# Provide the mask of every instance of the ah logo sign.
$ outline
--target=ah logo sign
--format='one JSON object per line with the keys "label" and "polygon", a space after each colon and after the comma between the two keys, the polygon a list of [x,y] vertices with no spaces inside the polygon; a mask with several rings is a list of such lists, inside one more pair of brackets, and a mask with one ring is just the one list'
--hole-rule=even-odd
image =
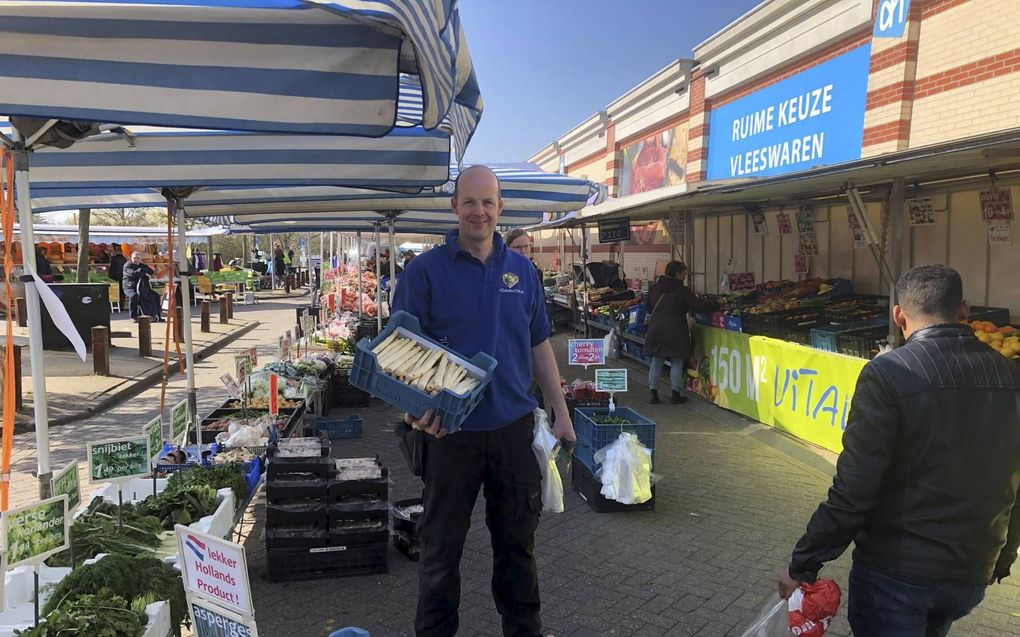
{"label": "ah logo sign", "polygon": [[910,0],[881,0],[878,4],[873,36],[877,38],[901,38],[904,33],[909,8]]}

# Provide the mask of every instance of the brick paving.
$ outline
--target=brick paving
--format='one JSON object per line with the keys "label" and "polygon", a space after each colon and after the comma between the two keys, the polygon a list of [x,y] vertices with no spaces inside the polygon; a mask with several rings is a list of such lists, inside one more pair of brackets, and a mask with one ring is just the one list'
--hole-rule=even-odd
{"label": "brick paving", "polygon": [[[646,374],[634,366],[631,372],[632,393],[622,401],[658,422],[656,468],[662,477],[657,489],[655,511],[596,514],[570,488],[567,476],[564,514],[543,514],[536,542],[543,604],[544,633],[559,636],[740,635],[774,588],[776,575],[785,565],[794,544],[831,481],[831,454],[814,451],[777,433],[697,400],[681,406],[645,404]],[[254,506],[255,526],[245,542],[260,633],[276,637],[325,635],[344,626],[362,626],[378,637],[412,635],[418,567],[391,547],[387,575],[272,584],[267,581],[262,529],[265,510],[257,500]],[[481,496],[475,511],[462,562],[461,636],[499,636],[499,621],[490,592],[491,556]],[[363,438],[334,442],[336,457],[379,456],[391,472],[391,500],[420,496],[421,482],[407,471],[389,426],[400,414],[375,400],[368,410],[336,410],[335,415],[359,412],[366,418]],[[967,619],[957,623],[951,635],[1020,635],[1020,587],[1016,579],[991,588],[985,602]],[[823,576],[836,579],[845,591],[850,552],[823,570]],[[851,634],[843,611],[827,634],[842,637]],[[558,358],[565,361],[565,337],[555,337]],[[584,376],[583,370],[561,368],[565,377]]]}

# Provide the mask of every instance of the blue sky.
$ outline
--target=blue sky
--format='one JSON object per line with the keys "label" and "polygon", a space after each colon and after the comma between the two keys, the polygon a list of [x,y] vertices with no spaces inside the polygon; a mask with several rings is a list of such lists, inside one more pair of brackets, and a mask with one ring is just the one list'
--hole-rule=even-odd
{"label": "blue sky", "polygon": [[459,6],[485,104],[482,120],[466,156],[469,162],[520,162],[678,57],[692,58],[692,48],[758,4],[762,0],[460,0]]}

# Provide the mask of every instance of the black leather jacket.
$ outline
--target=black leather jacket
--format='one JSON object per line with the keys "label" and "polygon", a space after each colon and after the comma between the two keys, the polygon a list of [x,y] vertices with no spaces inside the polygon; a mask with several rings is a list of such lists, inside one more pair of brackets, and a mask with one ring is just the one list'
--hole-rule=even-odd
{"label": "black leather jacket", "polygon": [[844,447],[827,501],[820,505],[794,551],[789,571],[796,580],[813,581],[823,563],[839,556],[854,541],[854,560],[909,580],[982,584],[1009,574],[1020,540],[1020,366],[976,339],[966,325],[927,326],[913,334],[906,345],[867,363],[859,378],[843,440]]}

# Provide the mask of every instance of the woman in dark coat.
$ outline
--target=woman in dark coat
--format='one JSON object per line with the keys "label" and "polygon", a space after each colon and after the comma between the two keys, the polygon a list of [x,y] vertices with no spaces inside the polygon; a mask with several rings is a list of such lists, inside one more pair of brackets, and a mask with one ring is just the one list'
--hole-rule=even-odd
{"label": "woman in dark coat", "polygon": [[682,262],[673,261],[666,265],[665,273],[649,290],[650,322],[645,339],[644,354],[651,357],[649,376],[651,403],[659,404],[658,384],[664,362],[670,360],[670,377],[672,392],[670,402],[674,404],[683,403],[687,400],[683,393],[684,371],[692,350],[692,345],[687,318],[690,312],[708,312],[718,309],[718,304],[713,301],[703,301],[683,284],[688,270]]}

